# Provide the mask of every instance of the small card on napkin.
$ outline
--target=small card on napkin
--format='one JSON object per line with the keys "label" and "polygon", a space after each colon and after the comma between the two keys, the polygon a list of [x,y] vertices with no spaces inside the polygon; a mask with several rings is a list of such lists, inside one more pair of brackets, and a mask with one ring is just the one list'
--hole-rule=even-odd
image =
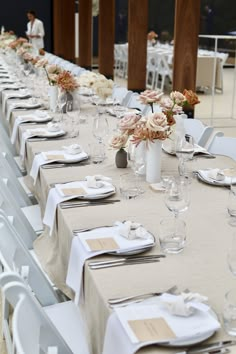
{"label": "small card on napkin", "polygon": [[148,319],[132,320],[128,321],[128,323],[134,333],[139,341],[143,342],[150,341],[158,341],[168,339],[168,340],[177,338],[176,337],[176,336],[165,320],[164,318],[146,318]]}
{"label": "small card on napkin", "polygon": [[95,251],[112,250],[116,250],[120,248],[114,238],[110,237],[107,237],[105,238],[87,239],[86,242],[90,248],[91,251]]}
{"label": "small card on napkin", "polygon": [[61,189],[61,190],[65,197],[66,196],[81,195],[86,195],[86,191],[82,188],[65,188]]}
{"label": "small card on napkin", "polygon": [[53,155],[55,154],[45,154],[45,158],[48,160],[62,160],[64,159],[64,155],[62,153],[61,155],[57,154]]}

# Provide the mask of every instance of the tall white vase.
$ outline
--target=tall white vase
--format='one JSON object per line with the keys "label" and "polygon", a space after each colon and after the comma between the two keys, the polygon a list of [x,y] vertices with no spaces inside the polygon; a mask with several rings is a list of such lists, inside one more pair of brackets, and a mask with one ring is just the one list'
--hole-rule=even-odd
{"label": "tall white vase", "polygon": [[149,183],[155,183],[160,182],[161,178],[161,168],[162,148],[162,141],[157,139],[153,141],[155,142],[149,142],[146,152],[146,181]]}
{"label": "tall white vase", "polygon": [[57,103],[58,97],[58,87],[55,85],[51,86],[49,86],[49,101],[50,111],[55,112],[56,112]]}

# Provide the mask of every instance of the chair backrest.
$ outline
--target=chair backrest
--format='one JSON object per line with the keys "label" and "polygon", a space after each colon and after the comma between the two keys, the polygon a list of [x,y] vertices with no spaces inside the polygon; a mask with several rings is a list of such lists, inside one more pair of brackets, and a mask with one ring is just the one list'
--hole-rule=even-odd
{"label": "chair backrest", "polygon": [[236,138],[230,137],[218,136],[216,135],[209,146],[208,151],[213,154],[220,155],[228,156],[229,157],[236,161]]}
{"label": "chair backrest", "polygon": [[50,347],[56,347],[58,351],[58,354],[73,354],[68,346],[43,309],[29,290],[25,285],[19,282],[11,282],[3,286],[2,291],[5,298],[13,307],[14,309],[12,321],[12,328],[14,341],[17,353],[20,354],[33,354],[47,353]]}
{"label": "chair backrest", "polygon": [[2,152],[0,152],[0,177],[5,178],[9,181],[8,186],[13,189],[12,190],[21,200],[20,205],[25,206],[32,205],[32,203],[16,176],[14,172],[10,166],[6,157],[6,153]]}
{"label": "chair backrest", "polygon": [[183,119],[184,127],[186,134],[193,136],[195,143],[203,147],[205,147],[207,143],[207,142],[211,135],[213,131],[213,127],[208,127],[203,124],[200,120],[196,119]]}
{"label": "chair backrest", "polygon": [[44,274],[26,247],[20,236],[16,230],[6,217],[0,214],[0,261],[6,271],[16,271],[24,277],[30,287],[35,294],[37,298],[43,306],[54,304],[60,302],[57,294],[49,283]]}
{"label": "chair backrest", "polygon": [[141,103],[139,99],[139,94],[137,93],[133,93],[130,98],[129,103],[128,101],[127,107],[136,109],[140,110],[141,113],[146,114],[144,113],[148,110],[148,106]]}
{"label": "chair backrest", "polygon": [[10,198],[16,202],[13,204],[17,204],[20,207],[25,207],[31,205],[33,205],[32,204],[29,198],[25,198],[25,195],[20,193],[17,188],[12,179],[4,177],[1,176],[1,171],[0,173],[0,178],[3,182],[5,187],[5,190],[8,195]]}

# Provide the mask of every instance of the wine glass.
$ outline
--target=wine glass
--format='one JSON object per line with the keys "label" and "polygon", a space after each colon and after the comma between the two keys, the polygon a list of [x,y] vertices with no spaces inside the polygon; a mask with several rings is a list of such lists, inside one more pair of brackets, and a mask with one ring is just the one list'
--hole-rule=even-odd
{"label": "wine glass", "polygon": [[187,134],[183,136],[178,136],[176,140],[176,147],[175,145],[176,153],[177,158],[178,156],[179,162],[178,170],[180,176],[184,176],[186,171],[185,168],[185,162],[190,160],[193,158],[194,150],[194,140],[192,136]]}
{"label": "wine glass", "polygon": [[231,245],[227,253],[227,261],[229,269],[234,276],[236,276],[236,234],[234,231],[232,238]]}
{"label": "wine glass", "polygon": [[67,128],[69,135],[69,137],[73,138],[78,136],[79,134],[79,116],[77,111],[71,111],[71,105],[68,101],[66,104],[66,122]]}
{"label": "wine glass", "polygon": [[180,178],[174,178],[174,177],[169,179],[169,182],[166,188],[165,197],[165,203],[167,207],[170,211],[174,213],[175,219],[177,219],[180,212],[183,212],[187,210],[189,206],[190,202],[190,198],[189,185],[186,181]]}
{"label": "wine glass", "polygon": [[67,102],[67,98],[65,94],[64,93],[60,93],[58,96],[57,104],[61,113],[61,122],[63,119],[63,115],[65,107]]}
{"label": "wine glass", "polygon": [[109,128],[107,118],[104,116],[99,114],[94,118],[93,125],[93,133],[94,137],[98,140],[99,144],[103,142],[103,138],[108,135],[109,131]]}

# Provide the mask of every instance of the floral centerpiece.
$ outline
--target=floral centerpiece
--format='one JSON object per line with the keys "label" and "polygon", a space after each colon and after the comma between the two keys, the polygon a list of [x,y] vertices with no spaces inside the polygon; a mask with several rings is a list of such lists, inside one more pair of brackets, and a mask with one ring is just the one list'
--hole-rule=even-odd
{"label": "floral centerpiece", "polygon": [[152,45],[155,45],[158,37],[158,34],[152,30],[153,31],[151,31],[147,34],[147,38],[148,42]]}
{"label": "floral centerpiece", "polygon": [[[72,93],[77,89],[79,88],[79,84],[76,78],[68,71],[64,70],[60,72],[57,77],[57,83],[58,87],[59,87],[66,97],[66,99],[67,109],[71,111],[73,110],[73,97]],[[66,110],[66,106],[63,107],[63,112],[67,111]]]}
{"label": "floral centerpiece", "polygon": [[[152,112],[146,116],[131,114],[125,115],[119,122],[119,126],[120,134],[116,135],[111,142],[111,146],[118,149],[122,148],[121,144],[129,139],[131,143],[133,143],[137,146],[142,142],[146,144],[147,162],[146,170],[147,176],[147,180],[152,183],[158,181],[160,178],[160,166],[161,142],[168,138],[172,132],[172,127],[175,123],[174,115],[182,112],[185,105],[189,105],[193,106],[199,102],[197,95],[190,90],[186,90],[182,93],[175,91],[171,92],[170,97],[164,97],[162,92],[146,90],[140,94],[140,100],[146,104],[151,104]],[[161,111],[159,112],[153,112],[153,103],[158,103]],[[155,167],[159,159],[159,170]],[[151,172],[156,170],[156,174]],[[150,174],[155,176],[150,176]]]}

